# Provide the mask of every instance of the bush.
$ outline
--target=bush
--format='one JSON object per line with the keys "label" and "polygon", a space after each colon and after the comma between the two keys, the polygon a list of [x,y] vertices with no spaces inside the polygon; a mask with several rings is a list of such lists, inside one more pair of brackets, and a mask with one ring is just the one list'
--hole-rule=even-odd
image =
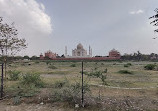
{"label": "bush", "polygon": [[29,85],[29,87],[26,85],[20,83],[16,84],[15,86],[15,84],[8,88],[7,89],[6,93],[7,91],[7,95],[8,93],[10,97],[14,97],[15,100],[13,100],[13,104],[17,104],[21,101],[18,101],[21,99],[18,97],[31,97],[35,95],[35,93],[36,95],[38,91],[39,93],[39,89],[33,85]]}
{"label": "bush", "polygon": [[146,64],[148,65],[144,66],[144,69],[149,70],[154,70],[156,66],[156,64]]}
{"label": "bush", "polygon": [[133,65],[131,63],[127,63],[128,67],[129,66]]}
{"label": "bush", "polygon": [[124,63],[124,67],[129,67],[129,65],[125,64]]}
{"label": "bush", "polygon": [[93,72],[93,70],[90,72],[84,72],[83,74],[87,75],[88,77],[99,78],[101,79],[103,85],[107,85],[106,79],[107,77],[108,76],[104,73],[107,73],[107,69],[106,69],[103,71],[99,71],[96,69],[95,68]]}
{"label": "bush", "polygon": [[76,64],[71,64],[70,67],[76,67]]}
{"label": "bush", "polygon": [[39,64],[40,62],[39,61],[35,61],[35,64]]}
{"label": "bush", "polygon": [[10,80],[13,81],[19,80],[19,74],[22,72],[18,71],[15,70],[11,71],[12,70],[8,71],[9,77]]}
{"label": "bush", "polygon": [[52,69],[56,69],[58,68],[53,65],[49,66],[48,68]]}
{"label": "bush", "polygon": [[[82,86],[79,82],[75,82],[77,83],[67,85],[67,86],[53,90],[52,97],[53,98],[51,98],[53,102],[62,101],[67,102],[74,105],[76,104],[80,104],[81,106],[81,97],[82,91],[81,93]],[[84,95],[85,99],[88,94],[89,92],[90,94],[90,88],[88,84],[86,83],[84,83],[84,88],[83,86],[84,90]]]}
{"label": "bush", "polygon": [[134,73],[128,70],[121,70],[119,71],[118,72],[118,73],[125,74],[132,74]]}
{"label": "bush", "polygon": [[51,62],[50,61],[46,61],[46,63],[48,66]]}
{"label": "bush", "polygon": [[13,99],[13,104],[15,105],[19,105],[21,103],[20,96],[15,96]]}
{"label": "bush", "polygon": [[21,82],[23,85],[30,86],[34,85],[36,87],[44,87],[44,82],[41,80],[40,75],[36,74],[27,74],[23,75]]}
{"label": "bush", "polygon": [[126,63],[128,64],[124,64],[124,67],[128,67],[132,65],[131,63]]}
{"label": "bush", "polygon": [[102,72],[107,73],[107,68]]}
{"label": "bush", "polygon": [[116,65],[116,63],[113,63],[113,65]]}
{"label": "bush", "polygon": [[70,81],[65,80],[63,81],[56,81],[54,85],[56,89],[57,88],[61,88],[65,86],[67,84],[68,86],[69,82]]}

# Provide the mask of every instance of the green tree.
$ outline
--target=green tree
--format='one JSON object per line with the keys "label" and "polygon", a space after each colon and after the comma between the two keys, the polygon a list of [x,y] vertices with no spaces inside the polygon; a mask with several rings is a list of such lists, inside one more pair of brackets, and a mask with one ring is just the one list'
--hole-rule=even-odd
{"label": "green tree", "polygon": [[31,60],[38,60],[40,58],[38,57],[34,55],[34,56],[31,57]]}
{"label": "green tree", "polygon": [[26,55],[22,58],[26,59],[30,59],[29,56]]}
{"label": "green tree", "polygon": [[10,24],[12,25],[8,25],[8,24],[3,22],[3,18],[1,16],[0,18],[0,48],[1,54],[4,59],[3,58],[5,65],[5,77],[6,75],[6,69],[7,57],[11,55],[13,55],[25,48],[27,47],[26,42],[26,40],[24,39],[19,39],[18,36],[18,32],[16,28],[14,27],[14,23]]}
{"label": "green tree", "polygon": [[[155,12],[157,13],[148,19],[155,19],[151,22],[149,23],[154,25],[152,26],[158,26],[158,9],[156,7]],[[158,29],[155,29],[154,32],[158,32]]]}

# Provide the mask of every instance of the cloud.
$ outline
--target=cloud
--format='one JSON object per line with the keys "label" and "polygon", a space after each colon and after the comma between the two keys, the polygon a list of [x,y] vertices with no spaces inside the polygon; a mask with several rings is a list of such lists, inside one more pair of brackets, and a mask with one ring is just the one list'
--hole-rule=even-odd
{"label": "cloud", "polygon": [[134,11],[128,12],[133,15],[136,14],[140,14],[144,13],[144,11],[140,9],[136,11]]}
{"label": "cloud", "polygon": [[[26,39],[28,43],[28,53],[33,53],[35,52],[31,50],[37,48],[39,49],[43,49],[40,47],[41,45],[45,40],[48,41],[48,37],[52,32],[52,25],[50,16],[45,13],[45,6],[41,3],[39,3],[35,0],[0,0],[0,16],[2,16],[5,21],[6,22],[8,23],[15,22],[15,26],[18,30],[19,34],[19,36]],[[36,52],[38,52],[37,50]]]}

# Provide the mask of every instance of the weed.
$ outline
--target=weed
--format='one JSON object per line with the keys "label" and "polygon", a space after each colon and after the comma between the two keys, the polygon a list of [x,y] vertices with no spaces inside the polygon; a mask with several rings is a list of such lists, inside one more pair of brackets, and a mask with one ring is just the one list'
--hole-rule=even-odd
{"label": "weed", "polygon": [[39,61],[35,61],[35,64],[39,64]]}
{"label": "weed", "polygon": [[49,65],[50,61],[46,61],[46,64]]}
{"label": "weed", "polygon": [[9,96],[12,97],[13,97],[13,104],[19,104],[20,98],[23,97],[30,97],[34,96],[38,91],[39,93],[39,88],[35,87],[35,85],[33,84],[29,85],[23,84],[20,82],[18,83],[13,85],[7,88],[7,91],[6,91]]}
{"label": "weed", "polygon": [[119,71],[118,72],[118,73],[125,74],[132,74],[134,73],[128,70],[121,70]]}
{"label": "weed", "polygon": [[8,71],[9,77],[9,78],[12,82],[13,81],[19,80],[19,74],[22,72],[15,70],[11,71],[11,70]]}
{"label": "weed", "polygon": [[71,64],[70,67],[76,67],[76,64]]}
{"label": "weed", "polygon": [[116,65],[116,63],[113,63],[113,65]]}
{"label": "weed", "polygon": [[124,64],[124,67],[128,67],[132,65],[131,63],[126,63],[128,64]]}
{"label": "weed", "polygon": [[154,70],[156,66],[156,64],[146,64],[148,65],[144,66],[144,69],[149,70]]}
{"label": "weed", "polygon": [[102,72],[107,73],[108,69],[107,71],[107,68]]}
{"label": "weed", "polygon": [[61,81],[56,81],[54,85],[56,89],[57,88],[61,88],[64,87],[64,86],[69,84],[69,81],[66,79],[63,81],[59,80]]}
{"label": "weed", "polygon": [[[53,91],[52,96],[52,100],[53,102],[60,101],[68,102],[68,103],[72,104],[76,105],[74,104],[79,104],[81,105],[80,99],[81,101],[81,96],[82,92],[81,94],[82,85],[78,82],[77,82],[73,84],[70,84],[61,88],[59,88]],[[89,92],[90,94],[90,88],[88,84],[86,83],[84,83],[84,87],[83,87],[84,89],[84,93],[86,99],[86,96]]]}
{"label": "weed", "polygon": [[56,69],[58,68],[53,65],[49,66],[48,67],[48,68],[52,69]]}
{"label": "weed", "polygon": [[13,104],[15,105],[19,105],[21,101],[20,98],[20,96],[15,96],[13,99]]}
{"label": "weed", "polygon": [[129,67],[129,65],[125,64],[124,63],[124,67]]}
{"label": "weed", "polygon": [[107,85],[106,81],[105,80],[107,77],[108,76],[103,73],[107,73],[107,69],[106,69],[103,71],[99,71],[96,69],[95,68],[93,72],[93,70],[90,72],[85,72],[83,73],[89,77],[98,78],[100,78],[103,84],[106,85]]}
{"label": "weed", "polygon": [[21,82],[23,85],[28,85],[29,86],[34,85],[36,87],[44,87],[44,82],[41,80],[40,75],[36,74],[26,74],[24,75],[23,76]]}
{"label": "weed", "polygon": [[132,66],[132,64],[131,63],[127,63],[128,66]]}

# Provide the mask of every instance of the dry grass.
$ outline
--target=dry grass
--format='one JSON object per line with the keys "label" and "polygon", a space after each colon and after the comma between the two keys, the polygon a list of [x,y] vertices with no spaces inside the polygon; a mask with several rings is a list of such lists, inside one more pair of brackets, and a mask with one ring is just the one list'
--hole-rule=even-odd
{"label": "dry grass", "polygon": [[[146,106],[141,107],[149,110],[157,108],[155,104],[158,106],[158,88],[157,90],[158,84],[158,72],[156,71],[150,71],[144,70],[144,66],[147,64],[154,64],[151,62],[129,62],[133,65],[129,67],[124,67],[124,64],[130,63],[128,62],[122,62],[124,63],[116,62],[106,62],[102,61],[104,62],[85,62],[84,65],[84,71],[92,71],[92,69],[102,70],[108,69],[107,75],[107,79],[106,80],[109,86],[108,87],[100,86],[98,86],[102,84],[100,79],[96,78],[88,78],[84,74],[84,77],[91,86],[92,96],[97,97],[102,97],[103,100],[107,100],[107,98],[111,98],[111,100],[115,100],[117,97],[118,101],[124,101],[126,97],[128,97],[134,101],[139,103],[140,106],[141,104],[142,103],[137,100],[142,99],[143,99],[142,105],[146,104],[148,105],[148,109]],[[46,88],[52,88],[53,84],[57,81],[67,79],[72,83],[76,81],[82,80],[81,79],[81,62],[51,62],[51,63],[47,65],[46,62],[39,62],[38,64],[33,61],[29,61],[29,63],[21,63],[11,64],[11,67],[8,68],[8,70],[17,70],[22,72],[23,74],[28,73],[34,73],[41,74],[41,76],[43,80],[46,84]],[[117,72],[120,70],[129,70],[133,72],[133,74],[132,75],[126,74],[121,74]],[[13,84],[16,84],[17,81],[13,82],[12,81],[8,81],[5,83],[7,87]],[[54,66],[58,68],[56,69],[51,69],[50,70],[49,65],[53,65]],[[71,63],[76,65],[76,67],[71,67]],[[156,103],[151,104],[153,100],[157,102]],[[137,89],[127,89],[129,88],[139,88]]]}

